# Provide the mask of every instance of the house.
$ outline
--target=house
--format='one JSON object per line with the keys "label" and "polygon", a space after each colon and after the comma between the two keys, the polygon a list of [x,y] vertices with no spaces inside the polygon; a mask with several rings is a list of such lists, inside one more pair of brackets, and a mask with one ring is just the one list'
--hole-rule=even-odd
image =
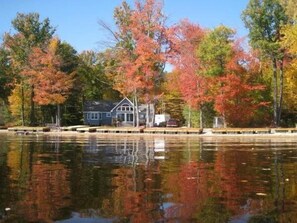
{"label": "house", "polygon": [[[106,125],[108,126],[113,125],[130,126],[134,125],[135,116],[134,105],[128,98],[123,98],[120,102],[100,101],[89,101],[85,102],[83,114],[84,114],[84,124],[88,125],[101,126]],[[144,125],[146,121],[147,105],[138,105],[139,119],[139,124]],[[150,123],[154,120],[152,118],[154,113],[153,106],[149,104],[150,110]]]}

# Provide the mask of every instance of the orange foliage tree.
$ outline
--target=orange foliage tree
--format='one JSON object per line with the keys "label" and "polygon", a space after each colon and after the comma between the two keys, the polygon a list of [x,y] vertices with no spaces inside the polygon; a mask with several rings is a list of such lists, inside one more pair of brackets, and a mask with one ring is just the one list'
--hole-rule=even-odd
{"label": "orange foliage tree", "polygon": [[56,123],[59,127],[60,123],[60,105],[65,102],[73,86],[73,75],[69,75],[61,71],[62,62],[57,53],[58,46],[59,42],[57,39],[52,39],[50,43],[46,49],[36,48],[33,49],[29,57],[29,66],[21,73],[28,77],[32,86],[34,86],[34,96],[33,100],[40,105],[57,105],[57,118]]}
{"label": "orange foliage tree", "polygon": [[[116,67],[116,74],[113,76],[115,89],[117,90],[126,96],[132,95],[134,99],[136,107],[138,99],[142,99],[146,103],[153,103],[158,93],[157,89],[161,81],[166,59],[165,17],[162,12],[162,4],[156,0],[148,0],[144,2],[136,1],[134,10],[124,1],[121,6],[115,9],[115,18],[118,31],[113,33],[117,43],[115,47],[116,51],[116,55],[119,60],[119,66]],[[138,123],[138,116],[136,122]]]}

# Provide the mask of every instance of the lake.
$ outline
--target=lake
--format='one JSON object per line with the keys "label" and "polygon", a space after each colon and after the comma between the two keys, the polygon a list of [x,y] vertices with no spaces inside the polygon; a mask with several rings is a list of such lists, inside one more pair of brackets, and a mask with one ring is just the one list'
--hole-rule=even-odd
{"label": "lake", "polygon": [[291,137],[270,138],[266,137],[193,137],[183,136],[179,137],[163,136],[86,135],[82,134],[64,136],[54,135],[16,135],[1,133],[0,141],[0,222],[57,222],[61,223],[74,222],[114,222],[118,223],[131,222],[135,223],[142,222],[201,222],[205,223],[224,222],[238,223],[245,222],[297,222],[297,138]]}

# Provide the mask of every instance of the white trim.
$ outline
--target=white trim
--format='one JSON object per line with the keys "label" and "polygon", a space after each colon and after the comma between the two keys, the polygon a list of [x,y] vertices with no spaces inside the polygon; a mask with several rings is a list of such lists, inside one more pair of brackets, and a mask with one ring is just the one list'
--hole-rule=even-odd
{"label": "white trim", "polygon": [[116,111],[123,112],[133,112],[134,108],[135,107],[127,103],[125,103],[117,107]]}
{"label": "white trim", "polygon": [[122,99],[110,112],[113,112],[115,108],[116,109],[125,99],[127,99],[129,103],[130,103],[133,108],[134,106],[134,104],[126,97]]}

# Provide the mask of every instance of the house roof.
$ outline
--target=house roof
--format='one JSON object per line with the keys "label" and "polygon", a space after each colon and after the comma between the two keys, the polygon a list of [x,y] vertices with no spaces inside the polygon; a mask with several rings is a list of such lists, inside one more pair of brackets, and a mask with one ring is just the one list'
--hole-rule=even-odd
{"label": "house roof", "polygon": [[124,102],[127,101],[125,102],[130,103],[131,106],[135,106],[134,105],[126,96],[125,98],[123,98],[120,102],[116,103],[114,107],[112,108],[111,112],[113,112],[113,110],[114,110],[120,105]]}
{"label": "house roof", "polygon": [[96,111],[105,112],[109,112],[119,103],[117,102],[105,101],[101,100],[103,101],[86,101],[84,105],[84,111]]}
{"label": "house roof", "polygon": [[[131,104],[132,107],[133,105],[133,103],[126,97],[119,102],[103,101],[104,100],[98,101],[86,101],[84,105],[84,112],[106,112],[112,112],[119,106],[123,103],[126,102]],[[145,104],[139,104],[138,107],[139,112],[146,112],[147,108],[147,105]],[[151,110],[152,113],[153,111],[153,106],[150,106]]]}

